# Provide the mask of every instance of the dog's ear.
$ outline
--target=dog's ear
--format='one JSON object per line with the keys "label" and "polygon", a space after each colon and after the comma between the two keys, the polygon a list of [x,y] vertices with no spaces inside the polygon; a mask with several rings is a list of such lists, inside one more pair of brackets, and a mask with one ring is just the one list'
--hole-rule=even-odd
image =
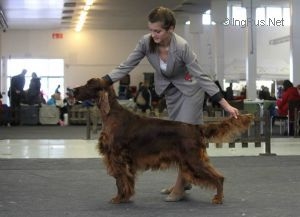
{"label": "dog's ear", "polygon": [[101,90],[106,88],[110,85],[108,81],[102,78],[91,78],[93,79],[89,79],[86,84],[86,87],[89,89]]}
{"label": "dog's ear", "polygon": [[109,99],[108,92],[104,92],[104,94],[102,94],[101,105],[101,107],[105,113],[106,114],[108,114],[110,111]]}

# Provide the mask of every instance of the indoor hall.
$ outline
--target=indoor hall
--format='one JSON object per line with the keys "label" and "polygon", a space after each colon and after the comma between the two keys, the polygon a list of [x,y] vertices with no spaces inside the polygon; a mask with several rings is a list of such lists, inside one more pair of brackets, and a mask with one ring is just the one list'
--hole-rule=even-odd
{"label": "indoor hall", "polygon": [[[295,87],[300,84],[299,41],[300,27],[297,21],[300,4],[297,0],[283,1],[246,0],[236,1],[205,0],[121,1],[79,0],[35,1],[1,0],[0,5],[0,48],[1,60],[0,75],[1,105],[7,105],[1,110],[0,143],[0,216],[180,216],[298,216],[299,187],[299,112],[295,106],[284,116],[275,116],[272,109],[277,109],[276,101],[282,96],[283,82],[288,79]],[[253,113],[256,121],[242,137],[244,143],[237,141],[234,145],[227,142],[208,145],[207,152],[213,165],[225,176],[224,189],[224,200],[222,205],[215,205],[210,202],[215,192],[209,189],[193,186],[191,190],[186,191],[181,201],[171,203],[165,202],[166,195],[160,193],[161,189],[175,184],[177,169],[162,171],[147,171],[137,175],[135,194],[129,203],[119,205],[108,203],[117,191],[114,178],[108,175],[97,149],[98,139],[103,126],[97,107],[79,103],[65,110],[63,99],[71,96],[73,88],[84,84],[91,78],[102,78],[127,58],[143,35],[149,33],[147,16],[152,8],[163,5],[173,10],[177,20],[175,32],[186,40],[195,53],[203,71],[214,81],[218,81],[223,94],[231,105],[239,109],[241,113]],[[168,119],[165,103],[155,96],[154,70],[145,57],[130,74],[113,85],[121,105],[135,112],[156,118]],[[45,104],[23,102],[16,116],[7,115],[11,104],[9,94],[12,78],[20,73],[26,68],[24,91],[29,91],[34,71],[40,81],[40,88]],[[220,122],[227,113],[207,99],[203,114],[203,123]],[[148,85],[151,103],[144,113],[134,100],[141,82]],[[53,99],[62,103],[55,106],[47,105]]]}

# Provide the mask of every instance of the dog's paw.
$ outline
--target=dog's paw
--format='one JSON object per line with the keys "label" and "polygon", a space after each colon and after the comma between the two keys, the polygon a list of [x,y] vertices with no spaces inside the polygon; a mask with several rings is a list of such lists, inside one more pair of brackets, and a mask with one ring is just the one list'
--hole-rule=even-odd
{"label": "dog's paw", "polygon": [[223,197],[225,196],[215,195],[213,199],[212,198],[212,203],[215,204],[223,204]]}
{"label": "dog's paw", "polygon": [[131,201],[128,199],[122,198],[118,196],[117,196],[113,198],[109,201],[114,204],[127,203]]}
{"label": "dog's paw", "polygon": [[121,203],[120,200],[121,199],[117,196],[113,198],[110,200],[110,203],[117,204]]}

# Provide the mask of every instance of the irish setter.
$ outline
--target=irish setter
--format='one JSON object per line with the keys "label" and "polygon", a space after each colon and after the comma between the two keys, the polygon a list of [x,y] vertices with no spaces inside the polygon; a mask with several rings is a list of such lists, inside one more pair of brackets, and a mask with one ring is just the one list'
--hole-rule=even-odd
{"label": "irish setter", "polygon": [[230,118],[218,124],[197,125],[193,125],[180,122],[144,117],[138,115],[124,108],[118,103],[117,98],[112,86],[99,91],[93,88],[95,82],[99,82],[95,79],[90,79],[86,85],[74,89],[75,96],[78,100],[82,100],[92,98],[99,98],[98,104],[103,124],[98,146],[100,154],[102,154],[108,173],[116,179],[117,195],[111,199],[112,203],[128,202],[134,193],[135,181],[138,169],[144,171],[149,169],[154,170],[164,169],[174,166],[181,170],[184,178],[187,182],[197,185],[216,188],[217,193],[211,201],[215,204],[221,204],[223,201],[223,185],[224,177],[210,164],[206,149],[207,142],[212,139],[217,142],[223,141],[233,137],[247,129],[253,119],[252,115],[240,115],[237,119]]}

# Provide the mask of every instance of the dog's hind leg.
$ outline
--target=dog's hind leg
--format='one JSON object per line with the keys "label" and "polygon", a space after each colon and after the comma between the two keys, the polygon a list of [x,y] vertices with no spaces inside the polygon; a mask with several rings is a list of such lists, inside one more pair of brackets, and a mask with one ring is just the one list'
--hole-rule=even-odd
{"label": "dog's hind leg", "polygon": [[223,186],[224,178],[220,173],[216,171],[212,165],[207,161],[200,161],[199,156],[194,154],[193,156],[190,156],[182,166],[182,173],[185,178],[190,182],[196,185],[203,185],[208,187],[212,187],[217,189],[217,193],[212,200],[212,203],[217,204],[222,204],[224,195],[223,194]]}

